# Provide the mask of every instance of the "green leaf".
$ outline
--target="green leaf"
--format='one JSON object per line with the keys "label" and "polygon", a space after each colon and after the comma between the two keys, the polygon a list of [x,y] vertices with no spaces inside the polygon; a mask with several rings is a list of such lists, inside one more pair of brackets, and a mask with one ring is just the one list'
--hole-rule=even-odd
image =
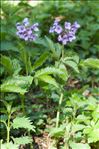
{"label": "green leaf", "polygon": [[87,144],[80,143],[70,142],[70,147],[73,149],[91,149],[89,145]]}
{"label": "green leaf", "polygon": [[13,75],[11,74],[16,75],[20,72],[21,68],[19,61],[16,59],[11,60],[10,57],[9,57],[2,55],[1,54],[1,59],[0,63],[4,66],[5,70],[10,74],[8,75]]}
{"label": "green leaf", "polygon": [[88,137],[88,143],[91,143],[99,141],[99,119],[97,123],[96,123],[92,121],[91,122],[91,126],[87,126],[84,130],[84,135],[85,133]]}
{"label": "green leaf", "polygon": [[63,137],[65,132],[64,127],[61,127],[61,126],[57,128],[51,128],[49,135],[52,137],[57,138]]}
{"label": "green leaf", "polygon": [[99,120],[99,105],[97,105],[95,109],[92,113],[92,116],[95,121]]}
{"label": "green leaf", "polygon": [[14,92],[22,94],[26,93],[32,82],[33,78],[34,77],[28,76],[24,77],[26,76],[17,76],[15,77],[9,78],[6,80],[4,82],[1,86],[1,92]]}
{"label": "green leaf", "polygon": [[20,44],[20,49],[19,50],[20,54],[20,58],[24,65],[26,69],[26,73],[31,73],[32,69],[31,58],[30,60],[31,56],[31,53],[29,51],[25,50],[23,45]]}
{"label": "green leaf", "polygon": [[64,57],[66,58],[62,59],[62,62],[67,65],[74,69],[75,71],[79,73],[78,66],[79,61],[79,57],[76,55],[69,57]]}
{"label": "green leaf", "polygon": [[53,85],[58,88],[58,85],[56,81],[52,76],[46,75],[42,75],[38,78],[41,80],[45,82]]}
{"label": "green leaf", "polygon": [[84,64],[85,65],[89,67],[90,67],[94,68],[99,69],[99,59],[93,58],[89,58],[87,59],[83,62]]}
{"label": "green leaf", "polygon": [[47,60],[48,56],[48,52],[45,52],[37,59],[32,68],[33,70],[39,67],[40,66]]}
{"label": "green leaf", "polygon": [[79,62],[79,57],[76,55],[70,57],[66,57],[64,58],[65,62],[67,60],[72,60],[78,64]]}
{"label": "green leaf", "polygon": [[73,132],[74,132],[84,129],[86,126],[82,124],[74,124],[72,127]]}
{"label": "green leaf", "polygon": [[68,60],[64,61],[64,63],[72,68],[78,73],[79,73],[78,67],[76,62],[75,62],[71,60]]}
{"label": "green leaf", "polygon": [[47,44],[49,49],[54,53],[55,53],[55,47],[53,41],[46,36],[45,35],[46,43]]}
{"label": "green leaf", "polygon": [[1,44],[1,51],[8,51],[9,50],[14,51],[18,51],[18,50],[14,44],[12,43],[14,42],[2,41]]}
{"label": "green leaf", "polygon": [[62,80],[66,81],[68,77],[66,73],[61,69],[53,67],[47,67],[45,68],[44,68],[40,70],[36,71],[35,76],[33,77],[37,78],[41,77],[43,75],[47,75],[51,74],[56,75],[62,79]]}
{"label": "green leaf", "polygon": [[13,59],[12,61],[13,69],[14,73],[13,71],[13,76],[14,76],[18,75],[21,69],[21,67],[19,61],[17,59]]}
{"label": "green leaf", "polygon": [[9,144],[5,143],[3,144],[1,143],[0,147],[1,145],[1,149],[18,149],[19,147],[19,145],[15,144],[14,144],[11,142],[7,143]]}
{"label": "green leaf", "polygon": [[30,122],[29,118],[25,117],[16,117],[13,121],[12,126],[14,129],[23,128],[27,129],[28,131],[33,130],[31,131],[36,131],[34,129],[34,125],[33,127],[31,120]]}
{"label": "green leaf", "polygon": [[[5,124],[8,117],[6,117],[8,116],[4,114],[0,116],[0,122]],[[2,111],[1,110],[1,112],[2,112]]]}
{"label": "green leaf", "polygon": [[90,117],[83,115],[78,115],[76,119],[77,120],[77,124],[78,123],[84,122],[85,124],[89,124],[90,120]]}
{"label": "green leaf", "polygon": [[31,141],[33,141],[31,137],[27,136],[23,136],[19,138],[13,138],[14,143],[19,145],[23,145],[28,144],[33,142]]}
{"label": "green leaf", "polygon": [[1,54],[1,58],[0,63],[4,66],[6,70],[10,75],[13,74],[13,67],[11,59],[9,57],[2,55]]}

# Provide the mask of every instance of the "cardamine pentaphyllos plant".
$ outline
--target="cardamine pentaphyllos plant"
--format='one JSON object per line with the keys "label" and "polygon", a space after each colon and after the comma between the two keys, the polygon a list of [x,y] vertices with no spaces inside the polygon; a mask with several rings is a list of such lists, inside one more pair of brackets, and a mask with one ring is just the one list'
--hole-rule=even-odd
{"label": "cardamine pentaphyllos plant", "polygon": [[[64,22],[64,29],[60,24],[60,20],[56,19],[53,24],[50,28],[49,33],[56,33],[58,36],[58,38],[57,38],[59,42],[61,42],[63,46],[66,45],[66,44],[71,42],[76,39],[76,33],[78,29],[79,27],[80,29],[80,25],[76,22],[75,21],[72,25],[70,22]],[[59,121],[60,109],[62,103],[63,97],[63,90],[62,88],[59,102],[59,105],[57,113],[56,123],[56,127],[60,126],[59,125]],[[68,58],[67,58],[65,57],[64,59],[64,46],[62,49],[62,56],[61,60],[63,61],[63,64],[65,59],[66,59],[68,60]],[[72,58],[69,58],[70,59]]]}

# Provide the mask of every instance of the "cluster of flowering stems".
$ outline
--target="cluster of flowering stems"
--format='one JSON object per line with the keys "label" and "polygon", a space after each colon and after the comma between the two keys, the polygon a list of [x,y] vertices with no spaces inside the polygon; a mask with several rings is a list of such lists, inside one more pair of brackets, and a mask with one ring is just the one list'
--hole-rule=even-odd
{"label": "cluster of flowering stems", "polygon": [[[58,35],[57,40],[63,44],[64,45],[65,45],[70,42],[71,42],[76,39],[76,36],[75,35],[77,31],[80,26],[77,22],[75,22],[72,24],[69,22],[65,22],[64,24],[64,28],[59,24],[60,22],[60,20],[56,19],[58,20],[55,20],[53,24],[50,28],[49,33],[56,33]],[[17,31],[16,33],[18,37],[19,35],[19,38],[24,40],[27,41],[32,41],[36,40],[38,36],[37,31],[39,31],[39,25],[40,24],[36,23],[32,25],[30,25],[30,23],[28,19],[29,18],[25,18],[22,22],[23,23],[17,23],[16,25]]]}
{"label": "cluster of flowering stems", "polygon": [[[75,37],[76,32],[80,26],[77,22],[75,22],[72,24],[69,22],[65,22],[64,24],[64,28],[61,28],[63,27],[59,24],[60,20],[55,20],[52,27],[50,27],[49,33],[56,33],[58,36],[58,38],[57,38],[59,42],[60,42],[64,45],[68,44],[67,43],[71,42],[76,39],[76,35]],[[35,39],[39,36],[35,33],[40,30],[39,29],[38,27],[39,25],[40,24],[36,23],[32,25],[30,25],[30,23],[28,19],[29,18],[25,18],[22,22],[23,23],[18,23],[16,24],[17,32],[16,34],[18,35],[20,39],[22,39],[26,41],[32,41],[37,40]],[[60,109],[63,98],[63,93],[61,93],[59,101],[59,105],[56,118],[56,129],[59,125],[59,123]],[[23,106],[23,110],[24,112],[24,108]]]}

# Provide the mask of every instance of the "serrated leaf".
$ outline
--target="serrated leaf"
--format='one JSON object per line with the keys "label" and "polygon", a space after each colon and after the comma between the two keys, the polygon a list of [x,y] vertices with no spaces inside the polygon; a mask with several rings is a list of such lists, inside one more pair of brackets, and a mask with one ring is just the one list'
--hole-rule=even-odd
{"label": "serrated leaf", "polygon": [[13,74],[14,76],[18,75],[21,69],[21,67],[19,61],[17,59],[13,59],[12,61],[13,69]]}
{"label": "serrated leaf", "polygon": [[33,142],[31,141],[33,141],[31,137],[27,136],[23,136],[19,138],[13,138],[14,143],[19,145],[23,145],[28,144]]}
{"label": "serrated leaf", "polygon": [[14,51],[18,51],[18,50],[14,44],[12,43],[14,42],[2,41],[1,44],[1,51],[8,51],[9,50]]}
{"label": "serrated leaf", "polygon": [[16,75],[20,72],[21,68],[21,67],[18,60],[16,59],[11,60],[10,57],[9,57],[2,55],[1,54],[1,59],[0,63],[4,66],[5,70],[10,74],[8,75]]}
{"label": "serrated leaf", "polygon": [[38,78],[41,80],[45,82],[53,85],[58,88],[58,85],[56,81],[52,76],[46,75],[42,75]]}
{"label": "serrated leaf", "polygon": [[48,57],[48,52],[43,53],[38,59],[37,59],[32,68],[33,70],[37,68],[43,64],[46,60]]}
{"label": "serrated leaf", "polygon": [[14,144],[11,142],[7,143],[2,144],[1,142],[1,149],[18,149],[19,147],[19,145],[15,144]]}
{"label": "serrated leaf", "polygon": [[31,120],[30,122],[29,118],[25,117],[16,117],[13,121],[12,126],[14,129],[23,128],[27,129],[28,131],[33,130],[31,131],[36,131],[34,129],[34,125],[33,127]]}
{"label": "serrated leaf", "polygon": [[36,71],[36,72],[34,77],[37,78],[38,78],[43,75],[50,75],[51,74],[56,75],[62,79],[66,81],[68,77],[66,73],[61,69],[53,67],[48,67],[44,68],[40,70]]}
{"label": "serrated leaf", "polygon": [[55,53],[55,47],[53,41],[46,36],[45,35],[46,43],[51,51],[54,53]]}
{"label": "serrated leaf", "polygon": [[64,63],[72,68],[78,73],[79,73],[78,67],[76,62],[70,60],[66,60],[65,62],[64,60]]}
{"label": "serrated leaf", "polygon": [[56,128],[51,128],[51,130],[49,134],[50,136],[55,138],[59,138],[63,136],[64,136],[65,130],[64,132],[64,127],[60,127]]}
{"label": "serrated leaf", "polygon": [[26,93],[32,82],[33,78],[34,77],[28,76],[24,77],[26,76],[17,76],[15,77],[9,78],[6,80],[4,82],[1,86],[1,92],[14,92],[22,94]]}
{"label": "serrated leaf", "polygon": [[6,116],[8,115],[3,114],[5,115],[1,115],[0,117],[0,121],[1,123],[5,123],[8,117]]}
{"label": "serrated leaf", "polygon": [[11,59],[9,57],[2,55],[1,54],[1,58],[0,63],[4,66],[6,70],[10,75],[13,74],[13,67]]}
{"label": "serrated leaf", "polygon": [[74,132],[84,129],[86,126],[82,124],[74,124],[72,127],[73,132]]}
{"label": "serrated leaf", "polygon": [[70,142],[70,147],[73,149],[91,149],[89,145],[87,144],[80,143]]}
{"label": "serrated leaf", "polygon": [[64,61],[71,60],[72,60],[78,64],[79,62],[79,57],[76,55],[68,57],[66,57],[64,59]]}
{"label": "serrated leaf", "polygon": [[85,133],[88,137],[88,143],[91,143],[99,141],[99,120],[98,122],[93,124],[93,126],[89,126],[84,129],[84,135]]}
{"label": "serrated leaf", "polygon": [[93,58],[89,58],[85,60],[84,63],[85,65],[93,68],[99,69],[99,59]]}

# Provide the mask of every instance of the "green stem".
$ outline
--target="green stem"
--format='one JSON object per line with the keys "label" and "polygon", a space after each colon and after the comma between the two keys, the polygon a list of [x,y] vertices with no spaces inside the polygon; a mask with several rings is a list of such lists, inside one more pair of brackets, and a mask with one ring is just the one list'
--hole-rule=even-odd
{"label": "green stem", "polygon": [[25,64],[26,68],[26,76],[28,76],[28,68],[27,64]]}
{"label": "green stem", "polygon": [[66,142],[65,141],[64,149],[69,149],[68,143]]}
{"label": "green stem", "polygon": [[10,140],[10,119],[11,115],[9,113],[8,117],[7,128],[7,147],[8,149],[8,145]]}
{"label": "green stem", "polygon": [[63,97],[63,93],[61,93],[59,101],[58,112],[57,110],[56,122],[56,129],[59,125],[59,121],[60,113],[60,109]]}
{"label": "green stem", "polygon": [[25,114],[25,96],[23,95],[21,95],[21,105],[24,116]]}
{"label": "green stem", "polygon": [[62,58],[64,58],[64,45],[62,48]]}

